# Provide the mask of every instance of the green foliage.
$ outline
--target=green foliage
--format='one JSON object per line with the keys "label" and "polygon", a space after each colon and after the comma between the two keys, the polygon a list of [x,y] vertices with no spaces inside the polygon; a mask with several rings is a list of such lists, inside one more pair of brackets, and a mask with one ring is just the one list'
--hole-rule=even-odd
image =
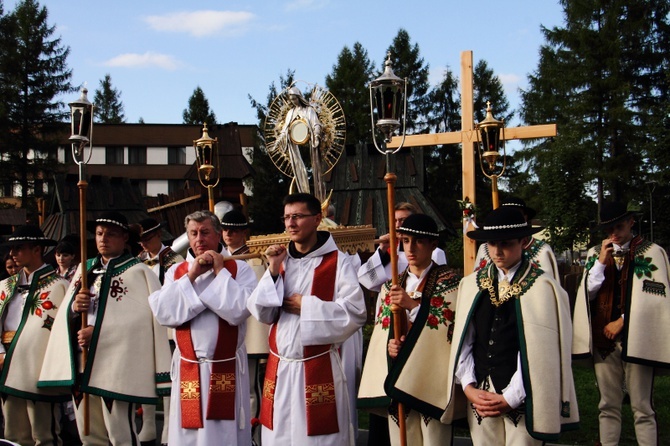
{"label": "green foliage", "polygon": [[216,122],[216,118],[214,113],[210,108],[209,103],[202,89],[198,85],[188,101],[188,108],[183,111],[183,124],[194,124],[201,125],[205,123],[212,127]]}
{"label": "green foliage", "polygon": [[[249,201],[249,211],[253,232],[257,234],[264,234],[277,233],[283,231],[284,227],[279,218],[283,213],[282,199],[288,194],[290,181],[276,168],[266,150],[263,135],[259,132],[252,154],[252,165],[254,172],[252,179],[248,180],[248,186],[253,190],[253,195]],[[278,91],[274,81],[269,85],[269,92],[264,103],[259,102],[249,95],[250,104],[256,111],[258,119],[258,128],[263,129],[270,106],[280,92],[292,84],[294,80],[294,71],[289,69],[285,77],[280,75]]]}
{"label": "green foliage", "polygon": [[66,64],[70,49],[61,45],[61,39],[53,37],[55,27],[48,24],[48,11],[33,0],[25,0],[16,4],[15,10],[0,18],[0,92],[3,104],[0,110],[0,152],[4,155],[0,164],[3,174],[3,187],[8,188],[17,182],[21,189],[23,207],[28,207],[28,198],[33,195],[38,196],[42,195],[43,182],[51,178],[57,168],[55,160],[57,155],[59,123],[67,119],[67,113],[63,103],[54,99],[60,95],[74,91],[70,83],[71,73]]}
{"label": "green foliage", "polygon": [[600,204],[605,199],[642,202],[646,193],[645,182],[667,166],[667,149],[668,129],[663,122],[668,110],[668,90],[667,73],[669,61],[668,43],[670,35],[669,17],[670,3],[660,0],[630,0],[570,2],[563,0],[564,26],[543,30],[547,44],[541,46],[539,68],[529,76],[529,88],[522,92],[523,107],[521,116],[528,125],[554,121],[558,125],[559,135],[551,142],[530,142],[520,154],[535,180],[539,197],[553,197],[543,201],[540,211],[549,228],[552,244],[556,250],[567,248],[586,236],[587,223],[597,215],[591,196]]}
{"label": "green foliage", "polygon": [[337,64],[333,66],[332,74],[326,76],[326,87],[338,100],[343,109],[347,123],[347,130],[346,143],[351,144],[370,141],[371,122],[368,86],[373,77],[373,65],[368,56],[367,51],[357,41],[353,46],[353,52],[346,45],[338,56]]}
{"label": "green foliage", "polygon": [[125,122],[124,107],[120,99],[120,92],[116,89],[112,87],[110,74],[106,74],[103,80],[100,81],[100,88],[95,91],[94,101],[95,107],[94,112],[96,122],[107,124],[119,124]]}

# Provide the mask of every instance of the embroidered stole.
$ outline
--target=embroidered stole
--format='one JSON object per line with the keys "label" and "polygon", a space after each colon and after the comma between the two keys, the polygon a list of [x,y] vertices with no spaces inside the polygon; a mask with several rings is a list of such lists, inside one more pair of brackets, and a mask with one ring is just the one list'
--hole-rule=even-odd
{"label": "embroidered stole", "polygon": [[[312,436],[333,434],[339,432],[334,382],[329,351],[332,345],[305,346],[303,354],[304,362],[307,435]],[[273,429],[273,413],[277,374],[279,362],[276,339],[277,321],[271,327],[269,338],[270,354],[268,358],[261,405],[260,418],[261,423],[268,429]],[[323,256],[322,262],[315,268],[311,293],[324,301],[332,301],[334,297],[337,269],[338,251],[333,251]]]}
{"label": "embroidered stole", "polygon": [[[238,335],[238,327],[232,326],[224,320],[219,318],[217,343],[212,361],[212,371],[210,376],[209,395],[206,416],[207,420],[235,420],[235,413],[236,361],[235,359]],[[181,420],[182,428],[189,429],[203,428],[201,404],[201,387],[199,371],[199,361],[196,356],[191,335],[190,321],[176,328],[176,341],[182,358],[180,362],[180,390]],[[175,272],[174,281],[179,279],[188,272],[189,264],[185,261],[178,266]],[[235,280],[237,270],[237,264],[233,259],[223,264]]]}

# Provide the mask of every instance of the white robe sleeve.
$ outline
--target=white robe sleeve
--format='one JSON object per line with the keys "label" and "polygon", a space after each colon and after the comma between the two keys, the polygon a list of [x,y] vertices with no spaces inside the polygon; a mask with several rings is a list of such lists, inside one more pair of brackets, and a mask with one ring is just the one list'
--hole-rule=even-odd
{"label": "white robe sleeve", "polygon": [[283,302],[284,287],[283,286],[283,279],[280,274],[275,281],[273,279],[269,269],[267,269],[256,287],[247,301],[247,307],[251,314],[261,323],[270,324],[274,323],[277,318],[280,309]]}
{"label": "white robe sleeve", "polygon": [[255,287],[257,282],[255,274],[251,268],[243,261],[236,261],[237,265],[237,272],[234,280],[229,271],[224,268],[218,274],[199,295],[201,302],[210,310],[230,324],[236,326],[247,320],[250,314],[246,305],[248,297]]}
{"label": "white robe sleeve", "polygon": [[177,264],[173,266],[166,272],[163,287],[149,296],[149,303],[156,319],[161,325],[174,328],[179,326],[189,321],[204,311],[206,308],[205,304],[200,300],[186,274],[176,281],[174,279]]}

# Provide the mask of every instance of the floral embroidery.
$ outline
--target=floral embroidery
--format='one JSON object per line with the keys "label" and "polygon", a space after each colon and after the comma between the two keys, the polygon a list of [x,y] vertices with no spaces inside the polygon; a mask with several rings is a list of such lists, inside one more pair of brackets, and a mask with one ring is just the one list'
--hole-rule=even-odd
{"label": "floral embroidery", "polygon": [[120,301],[124,295],[128,293],[127,287],[123,286],[123,279],[119,277],[119,278],[113,280],[110,286],[109,296],[113,298],[117,301]]}
{"label": "floral embroidery", "polygon": [[596,261],[598,257],[598,254],[593,254],[592,256],[588,258],[586,262],[585,267],[586,270],[590,270],[592,268]]}
{"label": "floral embroidery", "polygon": [[46,311],[57,308],[49,298],[51,291],[48,290],[41,293],[34,293],[31,300],[30,305],[30,314],[42,318],[43,314],[43,310]]}
{"label": "floral embroidery", "polygon": [[652,272],[658,270],[658,267],[652,263],[652,257],[639,256],[635,257],[634,262],[634,272],[637,277],[641,278],[644,276],[651,278],[652,276]]}

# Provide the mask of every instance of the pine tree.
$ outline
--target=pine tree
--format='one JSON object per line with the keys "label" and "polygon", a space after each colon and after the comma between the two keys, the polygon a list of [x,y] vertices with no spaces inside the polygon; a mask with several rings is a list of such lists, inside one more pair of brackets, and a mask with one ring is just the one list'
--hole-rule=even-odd
{"label": "pine tree", "polygon": [[201,125],[207,123],[210,127],[216,124],[216,118],[214,113],[210,108],[209,103],[202,89],[198,85],[188,101],[188,108],[183,111],[183,124],[197,124]]}
{"label": "pine tree", "polygon": [[249,211],[253,232],[257,234],[269,234],[283,231],[284,227],[279,218],[283,213],[283,207],[282,203],[284,196],[288,194],[290,182],[275,166],[267,152],[264,144],[263,131],[266,118],[272,103],[281,92],[294,82],[294,71],[289,69],[284,76],[280,75],[278,90],[274,81],[270,84],[265,103],[258,102],[249,95],[251,106],[257,111],[259,134],[252,153],[252,166],[255,174],[251,180],[247,180],[253,193],[249,200]]}
{"label": "pine tree", "polygon": [[629,0],[572,2],[562,0],[565,26],[543,29],[546,44],[541,47],[538,68],[529,77],[529,88],[522,92],[522,117],[527,124],[556,122],[560,133],[554,140],[530,143],[521,155],[536,178],[539,195],[552,198],[544,202],[546,221],[555,249],[571,248],[575,241],[585,238],[588,222],[595,219],[597,212],[590,196],[594,191],[598,205],[606,198],[626,202],[644,196],[646,179],[645,160],[650,159],[659,139],[650,129],[658,126],[649,125],[667,100],[668,90],[666,75],[669,62],[668,39],[670,3],[662,0]]}
{"label": "pine tree", "polygon": [[347,130],[346,143],[353,144],[371,141],[371,124],[368,86],[373,77],[373,65],[368,56],[367,52],[360,43],[356,42],[353,46],[353,52],[346,45],[338,56],[337,64],[333,66],[332,74],[326,76],[326,86],[338,100],[343,108],[347,123]]}
{"label": "pine tree", "polygon": [[20,185],[23,207],[28,207],[30,196],[42,196],[44,181],[51,178],[57,165],[55,161],[59,144],[58,137],[62,127],[60,123],[67,120],[67,112],[63,103],[54,99],[60,95],[74,91],[70,83],[71,73],[66,64],[69,48],[62,46],[61,39],[53,37],[55,26],[49,26],[47,9],[34,0],[25,0],[17,3],[14,11],[2,18],[3,44],[0,63],[3,101],[6,108],[2,128],[11,130],[0,135],[0,150],[4,155],[1,165],[6,188],[15,182]]}
{"label": "pine tree", "polygon": [[100,81],[100,88],[95,91],[94,101],[95,107],[94,112],[96,121],[103,124],[119,124],[125,122],[124,107],[120,99],[121,93],[116,89],[112,87],[110,74],[106,74],[103,80]]}

